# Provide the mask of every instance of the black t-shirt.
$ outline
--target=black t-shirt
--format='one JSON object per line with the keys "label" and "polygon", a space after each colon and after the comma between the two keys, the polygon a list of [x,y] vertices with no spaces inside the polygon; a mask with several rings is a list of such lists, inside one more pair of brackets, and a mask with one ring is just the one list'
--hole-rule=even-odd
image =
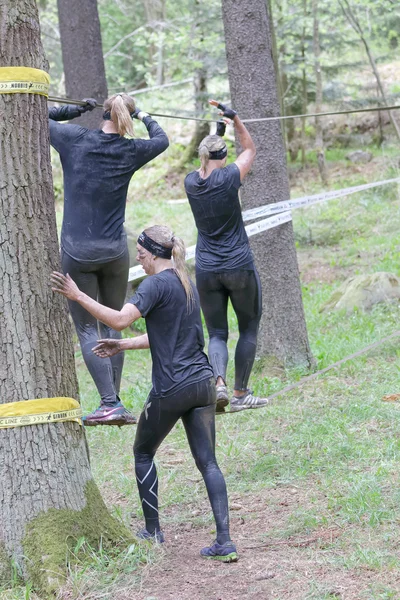
{"label": "black t-shirt", "polygon": [[197,289],[192,284],[195,300],[193,311],[188,312],[186,300],[186,294],[178,276],[173,269],[168,269],[156,275],[149,276],[142,282],[134,295],[129,302],[135,305],[145,319],[153,365],[152,375],[153,391],[156,395],[162,397],[173,393],[190,384],[212,377],[213,373],[204,350],[204,340]]}
{"label": "black t-shirt", "polygon": [[76,260],[87,262],[104,262],[115,259],[125,251],[126,243],[123,226],[127,193],[130,180],[135,171],[164,151],[169,146],[168,138],[156,121],[147,116],[144,121],[149,133],[150,139],[129,139],[116,134],[107,134],[100,130],[90,130],[75,124],[61,124],[56,121],[68,118],[68,112],[63,108],[52,108],[49,113],[51,143],[60,155],[64,176],[64,213],[61,237],[61,245],[64,251]]}
{"label": "black t-shirt", "polygon": [[238,194],[238,190],[241,184],[240,179],[240,171],[236,164],[232,163],[226,167],[214,169],[207,179],[202,179],[198,171],[190,172],[185,179],[185,189],[193,214],[198,231],[198,238],[196,250],[196,268],[207,271],[229,271],[235,269],[248,267],[254,262],[243,222]]}

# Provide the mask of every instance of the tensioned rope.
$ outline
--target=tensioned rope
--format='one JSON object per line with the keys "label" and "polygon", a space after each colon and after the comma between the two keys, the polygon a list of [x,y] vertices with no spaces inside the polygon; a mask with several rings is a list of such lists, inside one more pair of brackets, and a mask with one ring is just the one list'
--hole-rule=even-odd
{"label": "tensioned rope", "polygon": [[[299,118],[303,118],[320,117],[336,115],[369,112],[380,112],[400,109],[400,105],[393,105],[391,106],[371,107],[346,110],[315,113],[310,113],[298,115],[289,115],[270,117],[247,119],[242,119],[242,123],[250,123],[292,119]],[[174,115],[162,114],[149,111],[152,116],[164,118],[213,123],[219,119],[211,119]],[[84,106],[86,102],[66,98],[50,96],[49,95],[48,100],[53,102]],[[97,108],[103,108],[102,104],[98,104]]]}
{"label": "tensioned rope", "polygon": [[[289,385],[274,393],[267,397],[268,401],[270,401],[299,387],[306,383],[331,370],[338,367],[352,359],[356,358],[378,347],[388,341],[396,337],[400,336],[400,329],[392,334],[376,342],[375,342],[356,352],[310,375],[302,378],[297,382]],[[228,414],[235,411],[227,411],[217,414]],[[270,404],[265,405],[269,406]]]}

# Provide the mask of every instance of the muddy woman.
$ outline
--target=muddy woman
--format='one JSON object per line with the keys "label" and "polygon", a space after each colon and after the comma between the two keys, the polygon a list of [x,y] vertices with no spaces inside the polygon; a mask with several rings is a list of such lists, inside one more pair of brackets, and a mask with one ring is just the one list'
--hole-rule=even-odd
{"label": "muddy woman", "polygon": [[[123,227],[128,186],[131,178],[136,171],[165,150],[169,144],[167,136],[155,120],[135,106],[134,100],[128,94],[116,94],[107,99],[104,104],[103,122],[99,130],[90,130],[75,124],[61,124],[57,121],[68,120],[96,107],[96,101],[88,99],[84,107],[66,106],[49,109],[51,143],[60,155],[64,178],[64,212],[61,236],[61,261],[63,272],[68,273],[84,293],[94,299],[99,298],[104,305],[118,311],[124,305],[129,269],[129,256],[126,235]],[[122,336],[114,328],[99,322],[82,306],[74,302],[69,302],[70,311],[78,336],[84,360],[100,395],[100,407],[84,418],[85,425],[121,425],[136,423],[136,419],[125,408],[120,401],[119,393],[123,363],[123,353],[101,360],[92,350],[97,340],[99,327],[102,338],[118,339]],[[150,139],[135,139],[132,118],[137,118],[145,124]]]}
{"label": "muddy woman", "polygon": [[213,373],[203,349],[204,341],[197,290],[188,277],[185,265],[185,247],[183,241],[166,226],[152,226],[141,233],[137,245],[137,258],[148,276],[139,286],[135,294],[120,311],[103,306],[81,291],[71,277],[56,272],[52,274],[53,290],[62,294],[80,306],[101,322],[119,332],[141,317],[145,317],[147,333],[138,337],[119,340],[103,338],[93,350],[98,357],[107,359],[125,350],[150,348],[153,364],[151,390],[138,423],[134,447],[136,478],[145,519],[145,528],[138,534],[141,538],[164,542],[164,537],[159,520],[158,481],[154,457],[157,449],[179,419],[183,422],[192,455],[205,483],[216,524],[216,541],[200,551],[202,557],[233,563],[238,559],[235,544],[230,540],[227,491],[225,481],[216,461],[215,452],[215,417],[216,391]]}

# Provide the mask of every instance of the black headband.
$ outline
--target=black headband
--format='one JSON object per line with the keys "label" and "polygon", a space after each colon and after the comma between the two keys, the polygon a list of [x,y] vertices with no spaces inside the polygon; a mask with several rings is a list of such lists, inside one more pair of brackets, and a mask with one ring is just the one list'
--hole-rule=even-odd
{"label": "black headband", "polygon": [[220,160],[226,157],[227,155],[227,148],[225,145],[225,147],[219,150],[209,152],[209,159],[212,160]]}
{"label": "black headband", "polygon": [[[103,120],[112,120],[111,117],[111,112],[109,111],[104,111],[103,114]],[[130,113],[131,118],[133,118],[135,113],[135,111],[134,111]]]}
{"label": "black headband", "polygon": [[158,243],[153,240],[143,231],[138,238],[137,243],[150,252],[151,254],[161,258],[167,259],[171,259],[172,255],[172,248],[168,248]]}

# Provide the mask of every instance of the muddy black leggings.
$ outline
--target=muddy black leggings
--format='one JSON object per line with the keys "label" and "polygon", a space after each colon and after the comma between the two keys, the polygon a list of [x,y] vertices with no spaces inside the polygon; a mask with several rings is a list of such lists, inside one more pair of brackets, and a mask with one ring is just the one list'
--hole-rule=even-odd
{"label": "muddy black leggings", "polygon": [[[110,405],[116,402],[119,393],[124,357],[124,353],[120,353],[110,358],[99,358],[92,351],[99,337],[120,339],[122,334],[99,322],[88,312],[76,302],[68,301],[71,315],[76,329],[85,363],[92,377],[100,395],[102,405]],[[121,310],[124,303],[126,293],[129,267],[129,254],[127,248],[123,255],[112,261],[104,263],[82,263],[73,259],[62,250],[61,255],[62,271],[68,273],[82,291],[90,297],[115,310]]]}
{"label": "muddy black leggings", "polygon": [[147,529],[151,533],[160,530],[158,502],[158,480],[156,468],[153,459],[157,449],[176,423],[181,418],[185,429],[191,452],[204,480],[216,523],[218,543],[222,544],[230,540],[227,492],[224,478],[217,464],[215,454],[215,411],[216,395],[214,378],[208,378],[199,382],[188,385],[175,393],[162,398],[150,393],[138,423],[134,446],[135,468],[138,487]]}
{"label": "muddy black leggings", "polygon": [[235,353],[235,390],[246,390],[249,378],[255,357],[258,331],[262,308],[261,286],[258,274],[255,268],[216,273],[196,270],[196,282],[200,298],[200,303],[204,316],[210,340],[208,350],[209,359],[216,379],[220,376],[225,382],[228,357],[227,343],[228,337],[228,320],[227,316],[228,300],[230,299],[238,321],[239,337]]}

